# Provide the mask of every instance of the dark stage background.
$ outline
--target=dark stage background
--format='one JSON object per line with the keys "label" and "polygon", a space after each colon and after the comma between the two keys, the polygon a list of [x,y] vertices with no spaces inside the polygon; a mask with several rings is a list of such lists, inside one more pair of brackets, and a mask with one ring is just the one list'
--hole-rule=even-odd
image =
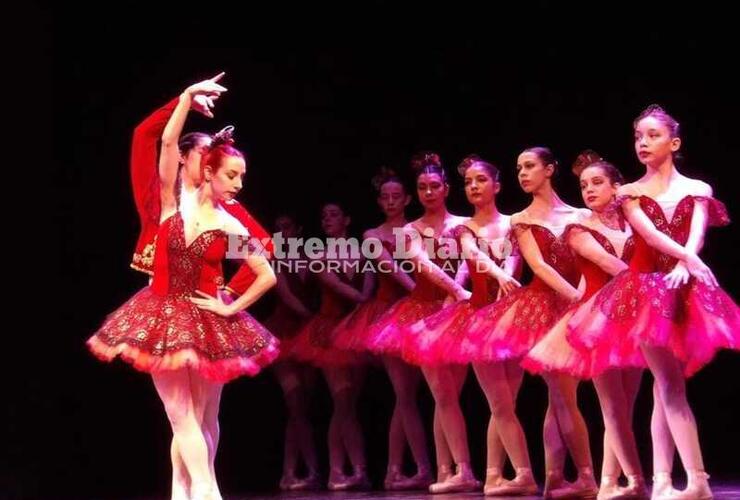
{"label": "dark stage background", "polygon": [[[355,234],[381,221],[369,180],[381,163],[406,171],[410,155],[421,148],[439,151],[453,179],[449,205],[453,213],[471,214],[454,167],[466,154],[476,153],[501,165],[503,189],[497,202],[504,213],[513,213],[528,203],[515,181],[515,158],[524,147],[550,145],[564,165],[556,184],[565,201],[582,206],[576,180],[567,167],[581,149],[591,147],[618,165],[629,180],[642,174],[632,149],[632,120],[648,103],[662,103],[683,125],[685,163],[681,172],[708,181],[736,219],[740,211],[737,193],[738,81],[727,68],[735,58],[732,31],[721,26],[722,12],[704,12],[689,25],[661,22],[660,12],[623,12],[638,22],[627,25],[607,12],[586,23],[554,24],[552,8],[533,3],[538,21],[521,12],[509,20],[495,17],[479,28],[448,20],[428,23],[412,16],[407,23],[396,10],[373,2],[354,15],[329,23],[329,13],[315,12],[318,22],[295,23],[305,12],[290,12],[291,22],[275,23],[279,14],[206,12],[127,10],[83,13],[81,9],[37,12],[40,84],[52,135],[49,166],[53,192],[43,211],[59,250],[46,263],[53,265],[51,307],[35,313],[44,331],[27,331],[25,352],[34,352],[39,366],[15,372],[13,386],[20,393],[5,405],[12,418],[0,484],[7,497],[109,498],[168,494],[170,429],[149,378],[120,363],[100,364],[85,351],[84,342],[105,317],[147,281],[127,267],[139,229],[128,174],[128,150],[134,125],[191,83],[223,70],[229,92],[220,99],[213,122],[192,115],[187,130],[213,130],[234,122],[238,144],[250,154],[251,164],[240,200],[266,224],[283,210],[296,214],[312,235],[317,231],[320,201],[332,198],[348,200]],[[280,475],[284,416],[280,390],[269,372],[254,379],[243,378],[227,386],[222,403],[222,438],[217,467],[225,493],[273,489]],[[690,397],[698,420],[708,471],[716,477],[739,479],[736,455],[740,442],[737,377],[740,355],[725,352],[689,382]],[[360,404],[372,474],[377,484],[383,477],[392,392],[384,373],[372,370]],[[704,254],[725,288],[737,297],[738,280],[736,225],[710,231]],[[528,377],[520,394],[519,407],[538,477],[542,477],[541,425],[547,398],[542,380]],[[482,474],[487,405],[471,377],[463,395],[474,465]],[[646,375],[634,425],[647,471],[650,475],[649,414],[651,399]],[[581,387],[582,407],[590,426],[595,463],[600,462],[602,426],[592,385]],[[319,384],[314,404],[317,440],[322,448],[330,409],[329,397]],[[272,297],[265,297],[253,311],[257,318],[269,313]],[[431,398],[425,388],[420,402],[431,425]],[[458,9],[468,23],[484,14]],[[416,201],[407,216],[421,214]]]}

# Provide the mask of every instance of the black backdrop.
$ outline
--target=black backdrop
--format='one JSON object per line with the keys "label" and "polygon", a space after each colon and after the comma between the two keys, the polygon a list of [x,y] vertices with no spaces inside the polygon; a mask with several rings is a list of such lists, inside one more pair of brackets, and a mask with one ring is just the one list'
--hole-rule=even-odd
{"label": "black backdrop", "polygon": [[[42,208],[58,250],[47,261],[54,269],[44,277],[54,296],[47,311],[34,313],[44,327],[26,332],[24,353],[34,353],[35,364],[23,364],[29,355],[11,356],[16,375],[9,385],[19,391],[6,406],[12,421],[1,479],[8,497],[120,498],[137,495],[167,495],[169,428],[149,378],[120,363],[101,365],[84,350],[84,341],[106,315],[146,282],[143,276],[127,268],[138,228],[128,176],[128,149],[134,125],[189,84],[224,69],[229,92],[220,100],[213,122],[194,116],[187,128],[212,130],[234,122],[239,145],[249,153],[252,164],[240,199],[266,224],[281,210],[298,214],[310,234],[317,231],[320,201],[337,197],[349,200],[355,234],[380,221],[369,180],[380,163],[405,169],[410,155],[421,148],[438,150],[449,170],[464,156],[474,152],[501,165],[503,187],[498,207],[509,214],[528,203],[515,182],[515,157],[525,146],[547,144],[567,166],[582,148],[592,147],[619,166],[629,180],[642,173],[632,151],[631,121],[648,103],[660,102],[683,123],[685,174],[706,180],[737,217],[737,82],[728,69],[733,59],[732,31],[721,25],[725,12],[686,12],[685,23],[669,22],[658,9],[595,13],[588,22],[555,21],[556,8],[540,4],[506,18],[459,8],[453,13],[466,19],[421,20],[417,11],[400,12],[376,2],[353,14],[345,10],[285,11],[189,10],[182,6],[166,12],[139,5],[111,10],[36,9],[38,56],[26,64],[38,72],[39,123],[53,131],[48,165],[53,191]],[[240,492],[272,488],[279,478],[284,415],[279,388],[268,373],[252,380],[241,379],[226,388],[222,404],[222,442],[218,465],[224,492]],[[737,378],[738,355],[725,353],[688,383],[698,422],[708,469],[717,477],[738,477],[734,452],[740,444]],[[372,371],[361,401],[361,417],[367,433],[371,472],[376,481],[383,477],[392,393],[384,374]],[[735,296],[738,284],[735,229],[731,226],[710,232],[704,253],[725,287]],[[518,402],[539,476],[542,472],[541,427],[545,403],[544,383],[528,376]],[[487,406],[475,384],[467,384],[463,398],[474,462],[483,471]],[[650,390],[646,376],[638,404],[636,430],[648,472]],[[582,384],[582,406],[590,426],[596,463],[600,458],[601,423],[592,387]],[[320,385],[314,405],[318,442],[322,444],[331,403]],[[561,195],[572,204],[581,205],[576,179],[564,168],[556,181]],[[470,214],[460,180],[455,173],[449,203],[452,212]],[[258,318],[270,311],[270,296],[253,309]],[[431,416],[431,397],[425,391],[420,399],[426,416]],[[408,216],[421,213],[415,201]]]}

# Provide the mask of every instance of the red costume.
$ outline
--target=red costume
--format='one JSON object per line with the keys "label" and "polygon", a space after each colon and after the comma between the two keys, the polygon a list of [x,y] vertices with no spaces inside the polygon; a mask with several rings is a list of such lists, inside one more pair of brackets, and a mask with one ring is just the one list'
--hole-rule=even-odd
{"label": "red costume", "polygon": [[[158,109],[137,126],[133,135],[130,164],[132,184],[135,202],[140,219],[141,229],[131,264],[132,268],[151,275],[153,274],[154,257],[161,210],[160,191],[158,169],[158,143],[165,127],[180,99],[176,98]],[[222,203],[223,208],[238,220],[247,229],[251,236],[263,243],[268,255],[275,251],[269,234],[251,215],[245,208],[236,201]],[[255,275],[248,266],[243,264],[225,288],[236,295],[243,293],[255,279]]]}
{"label": "red costume", "polygon": [[109,361],[118,355],[138,369],[151,373],[188,367],[197,371],[204,377],[217,382],[226,382],[240,375],[254,375],[278,356],[278,341],[264,327],[243,311],[227,318],[199,308],[190,300],[197,290],[213,296],[222,285],[221,264],[227,250],[227,236],[221,229],[204,231],[189,244],[185,242],[184,223],[179,211],[162,223],[157,234],[158,246],[154,256],[152,284],[144,288],[108,317],[100,329],[87,343],[92,352],[102,360]]}
{"label": "red costume", "polygon": [[[685,376],[692,375],[712,359],[719,348],[740,349],[740,311],[730,296],[718,287],[711,287],[691,278],[687,284],[676,289],[668,289],[663,277],[675,267],[677,260],[652,248],[638,233],[635,237],[635,251],[629,263],[629,269],[617,276],[579,308],[569,322],[568,342],[577,347],[606,353],[604,358],[610,367],[629,366],[642,344],[663,347],[684,363]],[[639,196],[640,207],[658,229],[683,246],[688,239],[695,203],[707,203],[709,225],[726,225],[730,221],[724,204],[712,198],[688,195],[677,201],[656,201],[646,196]]]}

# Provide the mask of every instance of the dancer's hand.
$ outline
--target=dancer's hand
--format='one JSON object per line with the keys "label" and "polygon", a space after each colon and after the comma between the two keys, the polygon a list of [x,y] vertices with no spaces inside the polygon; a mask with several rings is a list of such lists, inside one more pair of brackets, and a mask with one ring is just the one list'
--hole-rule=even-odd
{"label": "dancer's hand", "polygon": [[220,297],[214,297],[197,290],[194,292],[203,298],[195,297],[190,297],[191,302],[195,304],[199,308],[203,310],[209,311],[224,317],[229,317],[235,314],[236,312],[231,304],[227,305]]}
{"label": "dancer's hand", "polygon": [[572,303],[578,302],[581,298],[583,296],[583,292],[577,289],[574,289],[574,292],[568,296],[568,300]]}
{"label": "dancer's hand", "polygon": [[459,287],[457,291],[455,293],[455,300],[458,301],[469,300],[472,295],[473,294],[469,291],[461,287]]}
{"label": "dancer's hand", "polygon": [[191,109],[209,118],[213,118],[214,116],[212,110],[214,107],[214,101],[219,98],[218,94],[211,97],[201,94],[202,95],[195,95],[192,99],[191,105]]}
{"label": "dancer's hand", "polygon": [[512,292],[517,288],[521,287],[521,284],[517,280],[512,277],[507,275],[502,275],[504,276],[496,277],[499,285],[499,297],[507,295]]}
{"label": "dancer's hand", "polygon": [[718,286],[718,283],[714,275],[709,267],[695,254],[691,253],[686,257],[685,264],[688,272],[698,280],[708,286],[713,287]]}
{"label": "dancer's hand", "polygon": [[675,289],[687,283],[690,276],[690,274],[686,266],[683,262],[678,262],[673,270],[664,276],[664,280],[667,284],[668,289]]}
{"label": "dancer's hand", "polygon": [[204,95],[210,98],[217,97],[222,93],[229,90],[216,82],[220,81],[226,73],[222,72],[213,77],[191,85],[184,91],[192,98],[198,95]]}

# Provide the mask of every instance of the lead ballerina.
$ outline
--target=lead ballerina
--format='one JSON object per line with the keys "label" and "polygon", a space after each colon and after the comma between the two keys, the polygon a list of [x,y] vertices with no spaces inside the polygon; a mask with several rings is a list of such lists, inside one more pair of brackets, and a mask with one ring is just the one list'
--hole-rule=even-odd
{"label": "lead ballerina", "polygon": [[224,383],[242,375],[255,375],[278,355],[278,340],[243,310],[275,284],[275,275],[264,256],[248,252],[245,262],[257,277],[241,297],[227,304],[217,294],[223,281],[220,264],[226,253],[230,235],[248,240],[249,232],[222,207],[221,201],[232,199],[241,188],[246,168],[246,156],[230,144],[215,142],[204,148],[201,164],[203,182],[194,193],[184,196],[178,205],[177,183],[179,158],[178,141],[189,110],[196,96],[216,97],[227,90],[216,82],[221,76],[189,86],[182,95],[163,132],[159,165],[161,214],[153,265],[154,273],[152,284],[141,290],[107,318],[100,329],[88,340],[87,345],[96,356],[107,362],[118,356],[140,370],[150,373],[168,417],[179,452],[190,480],[189,498],[200,500],[220,499],[220,495],[215,476],[209,468],[208,436],[202,425],[205,411],[212,401],[218,402]]}

